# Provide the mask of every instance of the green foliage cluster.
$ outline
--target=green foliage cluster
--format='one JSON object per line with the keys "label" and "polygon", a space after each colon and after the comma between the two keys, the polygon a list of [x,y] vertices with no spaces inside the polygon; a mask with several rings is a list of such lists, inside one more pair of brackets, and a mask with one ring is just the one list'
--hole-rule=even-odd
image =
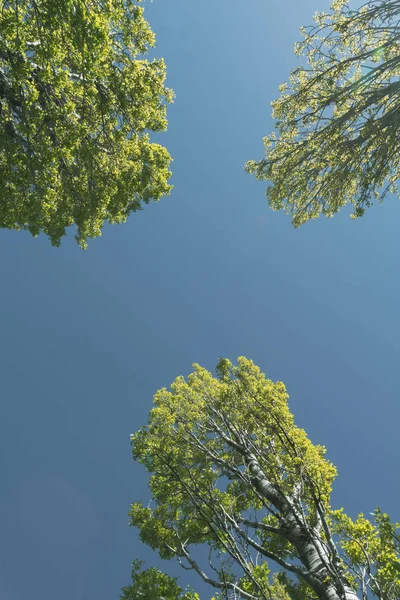
{"label": "green foliage cluster", "polygon": [[142,568],[142,561],[135,560],[132,564],[132,583],[122,589],[121,600],[200,600],[198,595],[188,590],[185,593],[177,583],[176,579],[162,572],[154,567],[144,570]]}
{"label": "green foliage cluster", "polygon": [[314,26],[302,29],[303,41],[295,46],[295,51],[306,62],[292,71],[289,81],[280,87],[281,95],[272,105],[277,131],[264,139],[266,158],[259,161],[249,161],[245,168],[259,179],[270,181],[266,194],[271,208],[289,213],[296,227],[323,214],[330,218],[345,204],[353,205],[353,218],[361,216],[374,199],[382,201],[388,192],[396,192],[400,169],[400,36],[399,20],[400,4],[397,0],[371,0],[356,10],[345,0],[334,0],[328,13],[316,13]]}
{"label": "green foliage cluster", "polygon": [[140,57],[155,43],[154,35],[144,17],[140,0],[97,0],[87,3],[82,0],[4,0],[0,17],[0,228],[27,229],[35,236],[42,232],[48,235],[53,245],[58,245],[68,226],[75,224],[77,229],[76,239],[82,248],[86,247],[88,238],[99,236],[104,222],[117,223],[125,221],[130,213],[170,192],[169,152],[159,144],[150,142],[148,131],[166,130],[166,103],[172,101],[173,93],[164,86],[165,66],[163,60],[148,61]]}
{"label": "green foliage cluster", "polygon": [[400,523],[394,524],[390,522],[389,516],[377,508],[373,514],[373,522],[365,517],[362,513],[353,521],[341,510],[332,511],[331,515],[333,531],[339,536],[341,548],[344,552],[343,559],[349,568],[349,574],[355,585],[359,582],[362,589],[361,572],[369,582],[369,586],[374,595],[379,598],[400,598],[400,539],[399,535]]}

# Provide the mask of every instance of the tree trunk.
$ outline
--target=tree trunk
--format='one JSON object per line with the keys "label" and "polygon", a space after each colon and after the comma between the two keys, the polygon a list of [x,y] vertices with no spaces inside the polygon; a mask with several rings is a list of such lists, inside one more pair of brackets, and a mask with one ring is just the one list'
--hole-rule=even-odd
{"label": "tree trunk", "polygon": [[357,594],[350,586],[340,565],[334,564],[334,558],[328,550],[319,533],[314,529],[314,536],[310,535],[309,525],[305,523],[303,514],[297,512],[291,499],[282,494],[268,479],[260,466],[257,458],[253,453],[246,451],[245,457],[252,481],[252,483],[257,490],[267,501],[271,502],[280,513],[282,518],[281,525],[282,535],[297,549],[298,555],[305,569],[303,577],[315,592],[320,600],[360,600]]}
{"label": "tree trunk", "polygon": [[[308,583],[314,590],[320,600],[359,600],[357,593],[350,587],[344,573],[332,564],[332,557],[328,556],[321,542],[310,542],[308,533],[301,535],[296,534],[292,537],[289,532],[288,538],[298,550],[300,559],[309,572],[310,576]],[[328,565],[337,575],[337,582],[332,580],[326,565]],[[323,581],[329,577],[327,582]]]}

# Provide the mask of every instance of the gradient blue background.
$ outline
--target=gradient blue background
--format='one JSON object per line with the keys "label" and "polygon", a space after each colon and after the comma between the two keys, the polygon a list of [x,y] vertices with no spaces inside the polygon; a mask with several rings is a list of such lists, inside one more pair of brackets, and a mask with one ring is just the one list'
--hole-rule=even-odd
{"label": "gradient blue background", "polygon": [[[371,209],[355,223],[345,210],[330,221],[320,219],[294,231],[287,216],[268,210],[263,185],[242,171],[244,161],[263,157],[262,136],[271,131],[270,103],[295,61],[291,50],[301,24],[310,24],[314,10],[327,8],[328,2],[288,0],[279,3],[260,0],[157,1],[147,7],[147,16],[158,37],[157,55],[166,57],[169,85],[176,90],[176,101],[169,111],[169,132],[159,137],[174,155],[173,195],[131,217],[127,225],[106,227],[101,238],[90,242],[87,252],[81,252],[70,235],[60,249],[52,248],[45,237],[34,239],[27,233],[0,231],[2,323],[0,349],[2,408],[0,423],[0,600],[117,600],[120,587],[129,582],[130,562],[135,557],[159,561],[137,541],[136,532],[127,525],[130,502],[149,499],[144,471],[132,462],[128,436],[145,422],[155,391],[181,374],[187,375],[195,361],[212,370],[219,356],[252,358],[272,379],[286,382],[297,422],[306,429],[314,442],[327,445],[329,457],[340,469],[332,500],[352,514],[372,511],[377,504],[398,521],[399,477],[399,244],[400,204],[395,198]],[[207,600],[213,593],[183,571],[182,584],[190,582]],[[167,562],[171,573],[180,570]]]}

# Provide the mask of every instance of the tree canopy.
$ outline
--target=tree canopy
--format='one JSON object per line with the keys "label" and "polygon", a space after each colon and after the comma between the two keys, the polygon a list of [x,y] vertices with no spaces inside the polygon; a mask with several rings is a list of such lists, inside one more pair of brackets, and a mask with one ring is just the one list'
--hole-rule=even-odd
{"label": "tree canopy", "polygon": [[165,85],[165,66],[163,60],[146,61],[142,56],[155,42],[155,37],[144,17],[140,0],[95,0],[89,3],[78,0],[8,0],[1,3],[0,24],[0,228],[27,229],[35,236],[42,232],[48,235],[53,245],[58,245],[68,226],[75,224],[77,229],[76,239],[81,247],[85,248],[88,238],[99,236],[104,222],[117,223],[125,221],[130,213],[170,192],[169,177],[170,154],[163,146],[150,141],[148,131],[158,132],[166,129],[166,103],[172,101],[173,94]]}
{"label": "tree canopy", "polygon": [[[163,388],[156,393],[148,424],[132,436],[133,455],[150,473],[151,502],[135,502],[130,509],[131,524],[139,528],[141,541],[159,552],[161,559],[177,559],[183,568],[195,573],[215,590],[215,599],[280,600],[366,600],[372,594],[380,600],[398,600],[400,596],[400,541],[396,527],[385,513],[377,509],[370,520],[361,514],[355,520],[330,505],[331,488],[337,470],[325,457],[325,447],[310,442],[304,430],[295,425],[284,383],[270,381],[250,360],[240,357],[236,367],[226,359],[219,360],[216,377],[197,364],[188,378],[178,377],[169,390]],[[154,568],[143,570],[134,562],[132,585],[124,588],[122,598],[153,600],[200,599],[196,593],[179,587],[175,579]]]}
{"label": "tree canopy", "polygon": [[389,192],[398,192],[397,180],[400,174],[400,27],[400,0],[371,0],[356,10],[345,0],[333,0],[329,13],[316,13],[314,26],[302,29],[303,41],[295,46],[295,53],[301,57],[302,64],[292,71],[288,82],[280,86],[281,96],[272,103],[277,132],[264,138],[266,157],[259,161],[249,161],[245,168],[259,179],[270,181],[266,193],[271,208],[284,211],[291,215],[296,227],[323,214],[330,218],[347,203],[353,206],[352,218],[360,217],[374,200],[382,201]]}

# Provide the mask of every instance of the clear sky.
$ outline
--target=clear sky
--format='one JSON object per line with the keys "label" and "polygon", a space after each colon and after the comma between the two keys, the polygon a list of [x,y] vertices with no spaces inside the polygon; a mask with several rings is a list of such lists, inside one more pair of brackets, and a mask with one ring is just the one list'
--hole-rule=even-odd
{"label": "clear sky", "polygon": [[[345,210],[331,220],[316,220],[295,231],[285,215],[268,210],[263,185],[242,170],[246,160],[263,157],[262,137],[271,131],[270,103],[294,62],[291,46],[299,39],[298,26],[310,23],[315,10],[327,8],[327,1],[204,0],[201,4],[187,0],[156,0],[147,7],[147,16],[158,38],[157,55],[166,57],[169,86],[176,90],[176,101],[169,111],[169,132],[158,137],[173,154],[173,194],[131,217],[127,224],[105,228],[102,237],[89,243],[87,252],[80,251],[71,234],[57,250],[44,237],[32,238],[29,233],[0,231],[2,325],[0,343],[2,410],[0,422],[0,469],[3,484],[0,499],[0,600],[117,600],[121,586],[128,584],[132,558],[160,561],[138,542],[136,531],[127,526],[130,502],[149,499],[144,471],[132,461],[128,436],[145,422],[155,390],[190,372],[193,361],[213,370],[219,356],[252,358],[270,378],[286,382],[295,418],[315,442],[327,445],[329,457],[340,469],[332,500],[352,515],[371,512],[377,505],[399,521],[399,395],[400,259],[399,244],[400,202],[393,198],[367,211],[363,219],[352,221]],[[213,595],[182,571],[182,581],[202,591],[202,600]],[[170,563],[165,564],[172,574],[180,571]]]}

